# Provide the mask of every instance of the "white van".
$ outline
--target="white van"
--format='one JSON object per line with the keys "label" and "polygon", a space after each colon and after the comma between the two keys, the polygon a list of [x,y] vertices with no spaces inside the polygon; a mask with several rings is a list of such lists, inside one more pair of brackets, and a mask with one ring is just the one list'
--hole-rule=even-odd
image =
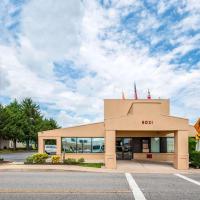
{"label": "white van", "polygon": [[56,154],[56,145],[45,145],[45,152],[48,154]]}

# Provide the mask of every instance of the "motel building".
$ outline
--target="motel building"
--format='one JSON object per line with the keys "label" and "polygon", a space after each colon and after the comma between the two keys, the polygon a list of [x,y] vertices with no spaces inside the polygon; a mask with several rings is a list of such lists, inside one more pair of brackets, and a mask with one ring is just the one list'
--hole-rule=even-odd
{"label": "motel building", "polygon": [[188,136],[194,137],[196,133],[195,129],[189,123],[188,119],[170,115],[170,103],[168,99],[104,99],[104,122],[83,125],[46,131],[38,133],[39,149],[39,153],[45,153],[45,142],[49,140],[56,140],[56,154],[61,156],[65,155],[66,158],[83,158],[88,161],[104,162],[107,169],[108,168],[113,169],[117,167],[117,160],[147,160],[160,162],[165,161],[172,162],[176,169],[188,169],[189,165],[188,144]]}

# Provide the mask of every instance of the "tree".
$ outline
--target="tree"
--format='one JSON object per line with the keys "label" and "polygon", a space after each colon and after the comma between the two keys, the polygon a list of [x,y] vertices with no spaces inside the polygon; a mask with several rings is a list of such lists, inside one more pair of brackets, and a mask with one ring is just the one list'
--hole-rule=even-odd
{"label": "tree", "polygon": [[15,100],[8,105],[3,107],[0,103],[0,138],[9,139],[7,140],[12,140],[14,144],[14,149],[16,149],[16,142],[18,141],[22,142],[26,142],[26,148],[29,149],[29,145],[30,141],[34,141],[36,146],[37,146],[38,134],[38,132],[48,130],[59,128],[60,128],[55,120],[51,118],[49,119],[45,118],[41,115],[39,105],[34,102],[31,98],[26,98],[20,103],[19,104],[17,100]]}
{"label": "tree", "polygon": [[21,107],[23,118],[23,125],[24,139],[26,142],[26,147],[28,151],[30,147],[29,145],[31,140],[37,141],[37,133],[38,131],[37,126],[38,128],[37,124],[42,118],[41,113],[40,115],[39,105],[33,102],[31,98],[26,98],[22,101],[21,106]]}
{"label": "tree", "polygon": [[3,114],[4,118],[4,121],[2,125],[3,128],[2,129],[3,135],[2,133],[3,138],[7,139],[11,139],[13,142],[13,147],[15,151],[16,149],[16,142],[18,141],[22,141],[24,136],[22,128],[23,122],[22,113],[20,108],[20,104],[17,101],[17,100],[12,101],[9,105],[5,107],[5,113]]}
{"label": "tree", "polygon": [[188,150],[189,148],[189,153],[191,153],[196,150],[196,143],[197,143],[195,139],[195,138],[190,137],[189,139],[189,143]]}
{"label": "tree", "polygon": [[51,118],[50,119],[46,119],[46,118],[42,120],[42,123],[39,131],[43,131],[55,129],[60,128],[55,120]]}
{"label": "tree", "polygon": [[5,110],[2,104],[0,104],[0,138],[4,137],[3,136],[3,130],[5,123],[6,118],[5,111]]}

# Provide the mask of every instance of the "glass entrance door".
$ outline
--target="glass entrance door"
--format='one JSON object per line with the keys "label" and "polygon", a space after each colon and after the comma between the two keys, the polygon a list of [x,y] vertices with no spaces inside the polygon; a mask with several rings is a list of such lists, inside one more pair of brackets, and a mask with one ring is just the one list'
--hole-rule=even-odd
{"label": "glass entrance door", "polygon": [[116,152],[117,160],[131,160],[133,155],[132,150],[132,138],[116,138]]}

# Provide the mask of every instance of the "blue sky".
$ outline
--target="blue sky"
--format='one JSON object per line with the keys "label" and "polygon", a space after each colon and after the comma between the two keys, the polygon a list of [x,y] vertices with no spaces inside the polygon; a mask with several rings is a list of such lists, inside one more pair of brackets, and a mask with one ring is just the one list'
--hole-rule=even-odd
{"label": "blue sky", "polygon": [[134,93],[133,84],[137,83],[139,98],[146,98],[148,87],[153,98],[171,98],[171,114],[188,118],[193,124],[200,115],[200,4],[195,0],[93,0],[12,0],[1,0],[0,5],[0,102],[6,104],[15,98],[20,100],[26,97],[32,97],[40,106],[45,117],[54,117],[60,125],[65,126],[94,122],[103,120],[103,98],[121,98],[122,89],[127,98],[133,98]]}

